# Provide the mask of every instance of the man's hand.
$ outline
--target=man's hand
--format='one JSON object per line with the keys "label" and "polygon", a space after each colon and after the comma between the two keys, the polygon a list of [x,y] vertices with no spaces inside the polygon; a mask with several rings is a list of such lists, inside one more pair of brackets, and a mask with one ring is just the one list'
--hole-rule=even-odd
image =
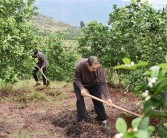
{"label": "man's hand", "polygon": [[43,67],[42,67],[40,68],[39,68],[42,73],[43,71]]}
{"label": "man's hand", "polygon": [[113,104],[112,100],[110,99],[107,100],[107,101],[110,106],[114,105]]}
{"label": "man's hand", "polygon": [[39,69],[41,68],[36,64],[35,67],[37,67]]}
{"label": "man's hand", "polygon": [[86,96],[88,93],[86,89],[84,87],[81,91],[81,95],[84,96]]}
{"label": "man's hand", "polygon": [[39,68],[40,72],[44,73],[43,72],[43,69],[41,68]]}

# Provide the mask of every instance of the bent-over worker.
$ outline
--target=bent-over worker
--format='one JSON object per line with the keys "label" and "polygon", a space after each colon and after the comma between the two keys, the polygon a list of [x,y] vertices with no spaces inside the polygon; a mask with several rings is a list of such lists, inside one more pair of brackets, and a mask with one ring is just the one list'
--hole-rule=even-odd
{"label": "bent-over worker", "polygon": [[[112,102],[110,98],[109,93],[108,87],[106,82],[104,72],[101,65],[100,64],[98,57],[94,56],[91,56],[87,59],[81,59],[77,64],[75,70],[74,77],[74,81],[73,86],[74,84],[74,90],[76,95],[77,101],[77,116],[78,122],[83,121],[81,120],[87,121],[86,106],[85,108],[84,98],[83,96],[87,94],[87,90],[88,90],[90,94],[99,98],[101,98],[101,95],[100,90],[102,91],[106,99],[109,104],[112,104]],[[103,103],[100,102],[96,100],[92,99],[94,106],[95,111],[97,115],[96,120],[100,121],[105,124],[106,122],[106,116],[104,107]]]}
{"label": "bent-over worker", "polygon": [[[40,84],[39,80],[37,76],[37,73],[40,69],[41,73],[42,71],[44,75],[46,74],[46,69],[48,62],[46,58],[43,54],[43,53],[37,50],[35,50],[33,56],[34,58],[38,58],[38,61],[35,66],[33,72],[33,76],[36,82],[37,83],[33,86],[35,87],[39,85],[40,85]],[[47,81],[45,77],[45,76],[43,76],[42,74],[43,85],[46,86],[47,85]]]}

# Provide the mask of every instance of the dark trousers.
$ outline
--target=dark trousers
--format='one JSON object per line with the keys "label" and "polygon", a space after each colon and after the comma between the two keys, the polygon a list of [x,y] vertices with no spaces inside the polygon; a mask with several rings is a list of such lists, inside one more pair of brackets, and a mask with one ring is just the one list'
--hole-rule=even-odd
{"label": "dark trousers", "polygon": [[[85,105],[84,98],[81,94],[81,92],[79,88],[74,84],[74,90],[76,95],[77,101],[76,103],[77,107],[77,115],[78,121],[85,120],[87,120],[87,116],[86,109]],[[97,115],[97,119],[100,121],[102,121],[106,120],[106,116],[104,107],[103,103],[100,102],[96,100],[92,99],[94,106],[95,111]],[[95,84],[89,87],[86,87],[86,90],[87,88],[90,94],[99,98],[101,98],[100,87],[98,83]]]}
{"label": "dark trousers", "polygon": [[[39,70],[36,66],[33,71],[33,76],[36,82],[37,81],[38,81],[37,73]],[[42,74],[43,85],[46,85],[46,79]],[[43,73],[46,74],[46,68],[47,67],[43,68]]]}

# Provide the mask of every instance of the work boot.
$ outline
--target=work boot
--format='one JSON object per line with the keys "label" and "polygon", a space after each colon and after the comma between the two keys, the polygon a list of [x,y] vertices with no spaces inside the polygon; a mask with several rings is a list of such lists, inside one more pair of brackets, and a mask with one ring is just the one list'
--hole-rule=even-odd
{"label": "work boot", "polygon": [[105,127],[103,128],[107,128],[107,120],[103,120],[105,121],[101,121],[101,124]]}
{"label": "work boot", "polygon": [[106,130],[112,131],[112,129],[110,125],[109,121],[105,120],[103,121],[101,121],[101,123]]}
{"label": "work boot", "polygon": [[107,128],[107,124],[108,124],[107,120],[104,120],[102,121],[97,117],[94,119],[101,125],[105,128]]}
{"label": "work boot", "polygon": [[38,82],[35,82],[37,83],[33,86],[36,87],[42,84]]}
{"label": "work boot", "polygon": [[109,137],[109,138],[113,138],[111,137],[115,134],[114,133],[111,126],[110,127],[111,123],[110,125],[109,121],[105,120],[103,121],[101,121],[102,130],[106,131],[107,133],[108,131]]}

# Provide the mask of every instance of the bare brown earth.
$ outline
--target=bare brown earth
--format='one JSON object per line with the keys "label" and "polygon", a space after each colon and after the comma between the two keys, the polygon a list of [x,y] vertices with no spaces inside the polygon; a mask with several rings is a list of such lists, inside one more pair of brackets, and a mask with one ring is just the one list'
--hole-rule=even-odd
{"label": "bare brown earth", "polygon": [[[89,117],[89,121],[85,122],[77,123],[76,118],[76,112],[75,101],[76,99],[74,94],[67,84],[60,88],[46,89],[44,90],[38,89],[33,93],[43,93],[46,97],[39,101],[32,101],[34,102],[27,101],[27,94],[30,92],[26,90],[21,91],[17,91],[11,92],[6,95],[2,95],[5,93],[1,91],[0,113],[0,138],[16,137],[20,138],[82,138],[97,138],[112,137],[116,133],[115,128],[115,123],[117,118],[120,117],[124,118],[128,123],[129,127],[131,120],[135,117],[113,108],[106,107],[106,110],[108,118],[108,126],[109,127],[105,128],[94,119],[96,116],[94,112],[92,103],[90,98],[85,98],[86,103]],[[114,103],[122,107],[135,111],[139,111],[140,106],[135,105],[140,100],[131,93],[123,93],[123,89],[116,89],[110,88],[111,96]],[[1,100],[7,98],[5,97],[9,97],[15,100],[5,102],[5,100]],[[29,99],[34,98],[32,95]],[[40,98],[37,95],[36,98]]]}

